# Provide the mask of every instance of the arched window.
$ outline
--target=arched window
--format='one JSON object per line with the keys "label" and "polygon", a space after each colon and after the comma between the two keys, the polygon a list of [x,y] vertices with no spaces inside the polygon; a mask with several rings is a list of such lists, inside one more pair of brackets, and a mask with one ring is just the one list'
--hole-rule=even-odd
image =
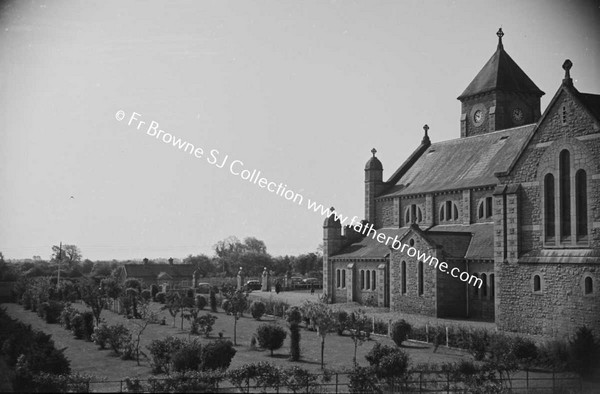
{"label": "arched window", "polygon": [[376,271],[374,270],[373,269],[371,277],[372,281],[371,289],[374,290],[376,290]]}
{"label": "arched window", "polygon": [[555,188],[554,183],[554,174],[547,174],[544,178],[544,215],[545,237],[547,242],[554,242],[555,238],[555,203],[554,192]]}
{"label": "arched window", "polygon": [[571,204],[570,200],[571,196],[570,183],[570,154],[568,150],[564,150],[560,152],[559,159],[559,174],[560,218],[561,240],[569,240],[571,236]]}
{"label": "arched window", "polygon": [[480,201],[478,209],[478,218],[480,219],[484,218],[484,212],[485,206],[484,208],[485,203],[483,199],[482,201]]}
{"label": "arched window", "polygon": [[459,215],[458,212],[458,207],[456,203],[452,201],[448,200],[441,204],[440,209],[439,221],[448,221],[457,220]]}
{"label": "arched window", "polygon": [[414,204],[410,204],[406,209],[405,214],[405,224],[408,225],[412,223],[421,223],[423,218],[421,209],[418,205]]}
{"label": "arched window", "polygon": [[458,218],[458,208],[456,204],[453,204],[453,220],[457,220]]}
{"label": "arched window", "polygon": [[541,277],[538,275],[534,275],[533,282],[533,291],[536,292],[541,292]]}
{"label": "arched window", "polygon": [[442,204],[440,208],[439,220],[441,221],[445,221],[446,219],[446,217],[445,212],[446,214],[445,204]]}
{"label": "arched window", "polygon": [[420,261],[418,263],[418,295],[423,295],[424,291],[424,282],[423,267],[423,263],[424,262]]}
{"label": "arched window", "polygon": [[481,273],[482,285],[482,295],[483,297],[487,297],[488,292],[487,289],[487,284],[488,286],[487,280],[487,276],[484,272],[482,275]]}
{"label": "arched window", "polygon": [[341,287],[341,274],[339,269],[337,269],[336,272],[336,287],[339,288]]}
{"label": "arched window", "polygon": [[580,169],[576,172],[575,185],[576,213],[577,235],[578,239],[584,239],[588,236],[587,213],[587,179],[585,170]]}
{"label": "arched window", "polygon": [[486,197],[486,217],[488,218],[492,217],[493,213],[493,201],[492,197]]}
{"label": "arched window", "polygon": [[361,290],[364,290],[365,288],[365,274],[364,270],[360,270],[360,278]]}
{"label": "arched window", "polygon": [[[473,286],[473,295],[474,297],[478,297],[479,295],[479,287],[477,286]],[[479,276],[479,274],[474,272],[473,277],[478,278]]]}
{"label": "arched window", "polygon": [[401,288],[402,294],[406,294],[407,290],[406,271],[406,262],[404,261],[402,261],[401,266]]}
{"label": "arched window", "polygon": [[344,270],[346,269],[342,270],[342,288],[346,288],[346,270]]}
{"label": "arched window", "polygon": [[593,292],[593,280],[591,276],[587,276],[584,280],[584,294],[592,294]]}
{"label": "arched window", "polygon": [[495,274],[491,274],[489,275],[490,291],[490,299],[494,299],[495,295]]}
{"label": "arched window", "polygon": [[371,287],[370,286],[371,283],[370,282],[370,272],[372,271],[368,270],[366,272],[366,288],[368,291]]}

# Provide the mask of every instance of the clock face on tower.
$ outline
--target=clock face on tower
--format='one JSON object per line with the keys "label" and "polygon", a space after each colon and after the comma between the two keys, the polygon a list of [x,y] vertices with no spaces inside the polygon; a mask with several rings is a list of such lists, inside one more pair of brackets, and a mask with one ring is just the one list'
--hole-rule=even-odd
{"label": "clock face on tower", "polygon": [[512,111],[511,115],[512,119],[515,124],[522,124],[524,120],[524,115],[523,111],[519,108],[514,108]]}

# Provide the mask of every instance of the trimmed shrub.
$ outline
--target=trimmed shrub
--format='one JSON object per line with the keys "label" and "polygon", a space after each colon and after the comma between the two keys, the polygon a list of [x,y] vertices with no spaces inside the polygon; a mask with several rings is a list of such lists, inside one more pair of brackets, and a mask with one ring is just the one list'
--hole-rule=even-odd
{"label": "trimmed shrub", "polygon": [[474,330],[471,334],[469,346],[468,351],[474,356],[475,360],[480,361],[484,359],[489,347],[489,335],[487,331],[483,329],[477,329],[479,330]]}
{"label": "trimmed shrub", "polygon": [[394,342],[397,346],[402,346],[402,344],[408,337],[411,331],[412,327],[409,323],[404,320],[396,321],[392,326],[391,331],[391,337]]}
{"label": "trimmed shrub", "polygon": [[186,297],[189,298],[194,298],[194,290],[192,289],[187,289],[186,292]]}
{"label": "trimmed shrub", "polygon": [[150,287],[151,295],[152,299],[156,301],[156,296],[160,291],[160,290],[158,286],[159,285],[153,284]]}
{"label": "trimmed shrub", "polygon": [[537,363],[542,366],[556,370],[561,370],[565,369],[569,361],[569,346],[565,341],[553,340],[544,343],[539,346]]}
{"label": "trimmed shrub", "polygon": [[195,305],[199,310],[203,310],[206,307],[207,303],[206,299],[204,296],[200,295],[196,295],[195,300]]}
{"label": "trimmed shrub", "polygon": [[231,314],[231,303],[228,299],[224,299],[222,302],[221,307],[228,315]]}
{"label": "trimmed shrub", "polygon": [[344,310],[338,310],[336,314],[337,320],[337,324],[336,331],[339,336],[342,336],[344,331],[346,330],[349,322],[349,314]]}
{"label": "trimmed shrub", "polygon": [[72,307],[68,304],[66,305],[65,305],[60,315],[60,322],[63,327],[68,330],[71,330],[71,321],[73,317],[77,314],[77,311]]}
{"label": "trimmed shrub", "polygon": [[301,356],[300,341],[301,336],[300,332],[300,328],[298,323],[290,323],[290,361],[299,361]]}
{"label": "trimmed shrub", "polygon": [[179,372],[198,370],[201,364],[202,360],[202,347],[200,343],[194,340],[185,343],[182,348],[175,352],[172,357],[172,362],[173,370]]}
{"label": "trimmed shrub", "polygon": [[273,351],[281,348],[288,333],[281,327],[277,325],[273,324],[263,324],[258,327],[256,334],[258,342],[260,347],[267,349],[271,351],[271,356],[273,356]]}
{"label": "trimmed shrub", "polygon": [[117,355],[121,356],[126,353],[127,353],[129,344],[131,343],[131,334],[129,330],[122,324],[118,324],[116,325],[112,325],[107,327],[107,331],[106,333],[107,337],[106,342],[114,352]]}
{"label": "trimmed shrub", "polygon": [[152,299],[152,295],[151,290],[147,289],[141,292],[141,296],[144,300],[149,301]]}
{"label": "trimmed shrub", "polygon": [[398,348],[377,343],[366,356],[366,359],[373,368],[375,374],[378,378],[385,379],[389,381],[395,378],[402,377],[408,372],[409,358],[405,352]]}
{"label": "trimmed shrub", "polygon": [[210,307],[212,312],[215,313],[217,312],[217,306],[216,291],[211,287],[210,291],[209,292]]}
{"label": "trimmed shrub", "polygon": [[162,304],[164,304],[166,300],[166,293],[164,292],[158,292],[155,297],[156,301]]}
{"label": "trimmed shrub", "polygon": [[264,314],[266,310],[266,306],[264,302],[256,300],[251,303],[250,307],[250,311],[252,315],[253,318],[259,321]]}
{"label": "trimmed shrub", "polygon": [[60,322],[62,310],[64,309],[64,305],[62,302],[50,300],[47,304],[46,312],[45,317],[46,323],[51,324],[55,324]]}
{"label": "trimmed shrub", "polygon": [[300,324],[302,321],[302,314],[300,310],[301,309],[296,306],[287,309],[285,314],[286,320],[290,325],[295,324]]}
{"label": "trimmed shrub", "polygon": [[236,350],[231,341],[217,340],[204,346],[202,353],[202,359],[201,368],[205,371],[210,370],[227,369],[236,353]]}

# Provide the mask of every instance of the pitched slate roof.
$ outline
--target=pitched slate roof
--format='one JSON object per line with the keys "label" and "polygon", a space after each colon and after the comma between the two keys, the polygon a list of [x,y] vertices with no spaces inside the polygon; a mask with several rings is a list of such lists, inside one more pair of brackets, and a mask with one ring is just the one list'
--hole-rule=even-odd
{"label": "pitched slate roof", "polygon": [[[493,222],[467,225],[441,225],[435,226],[421,232],[426,239],[432,243],[441,247],[446,257],[472,259],[483,259],[488,260],[493,259]],[[369,236],[346,247],[330,258],[334,260],[369,259],[382,259],[389,255],[391,248]],[[385,228],[377,229],[377,233],[383,233],[387,236],[402,238],[411,229],[408,227],[401,228]]]}
{"label": "pitched slate roof", "polygon": [[[334,260],[357,259],[376,259],[385,258],[390,252],[389,247],[373,238],[370,236],[366,236],[360,240],[346,247],[340,252],[331,257]],[[386,240],[389,235],[393,238],[397,235],[399,240],[405,233],[409,231],[409,228],[382,228],[377,230],[378,233],[382,233],[386,235]]]}
{"label": "pitched slate roof", "polygon": [[583,104],[596,118],[596,119],[600,120],[600,95],[584,93],[579,93],[578,95],[580,99]]}
{"label": "pitched slate roof", "polygon": [[535,124],[485,134],[434,143],[415,161],[413,165],[402,174],[400,179],[394,181],[393,177],[389,180],[391,187],[383,193],[381,197],[387,197],[484,186],[497,185],[497,179],[494,173],[504,171],[509,167],[518,154],[521,148],[534,128]]}
{"label": "pitched slate roof", "polygon": [[156,279],[161,274],[166,274],[173,278],[179,278],[192,279],[193,272],[196,270],[196,266],[189,264],[125,264],[124,267],[128,278],[138,278],[142,279],[145,278]]}
{"label": "pitched slate roof", "polygon": [[510,92],[530,93],[541,97],[544,93],[535,84],[523,71],[500,45],[497,50],[492,56],[465,90],[458,98],[460,100],[472,96],[497,90],[501,91]]}

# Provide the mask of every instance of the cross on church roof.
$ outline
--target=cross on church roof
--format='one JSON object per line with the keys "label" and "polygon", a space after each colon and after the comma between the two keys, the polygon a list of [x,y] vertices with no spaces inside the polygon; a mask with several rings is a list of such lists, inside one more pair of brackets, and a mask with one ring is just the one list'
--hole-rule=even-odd
{"label": "cross on church roof", "polygon": [[373,155],[374,158],[377,151],[374,147],[371,151],[371,152]]}
{"label": "cross on church roof", "polygon": [[566,82],[571,82],[570,70],[573,65],[573,63],[568,59],[566,59],[563,64],[562,67],[565,71],[565,75],[564,80]]}
{"label": "cross on church roof", "polygon": [[425,136],[428,136],[428,133],[429,127],[426,123],[423,127],[423,128],[425,132]]}
{"label": "cross on church roof", "polygon": [[499,39],[498,45],[498,49],[503,49],[502,38],[504,35],[504,34],[501,27],[500,27],[497,33],[497,35]]}

